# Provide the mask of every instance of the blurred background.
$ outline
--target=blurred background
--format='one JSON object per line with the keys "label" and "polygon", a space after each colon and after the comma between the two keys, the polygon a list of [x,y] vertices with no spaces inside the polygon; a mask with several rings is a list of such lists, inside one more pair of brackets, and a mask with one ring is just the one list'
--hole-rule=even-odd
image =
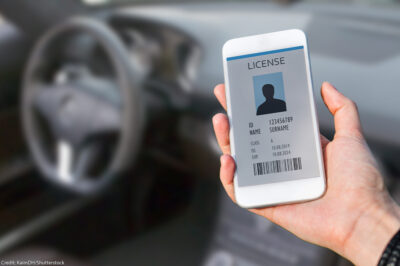
{"label": "blurred background", "polygon": [[294,28],[302,29],[308,35],[316,101],[321,132],[331,138],[333,133],[332,120],[319,95],[319,85],[327,79],[357,103],[367,139],[382,168],[390,191],[396,200],[400,201],[400,89],[400,2],[391,0],[317,1],[216,1],[56,0],[1,0],[0,5],[0,258],[2,265],[15,265],[17,261],[47,261],[55,265],[139,265],[350,265],[347,261],[330,251],[304,242],[277,226],[236,206],[228,200],[219,183],[218,174],[220,155],[211,126],[211,115],[222,111],[212,92],[214,85],[223,82],[221,50],[224,42],[231,38]]}

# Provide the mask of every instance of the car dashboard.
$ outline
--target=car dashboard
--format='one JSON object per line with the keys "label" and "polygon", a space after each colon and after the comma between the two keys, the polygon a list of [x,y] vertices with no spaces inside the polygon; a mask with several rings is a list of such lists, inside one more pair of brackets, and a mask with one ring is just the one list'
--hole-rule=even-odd
{"label": "car dashboard", "polygon": [[[159,32],[162,28],[174,31],[187,40],[185,45],[169,49],[175,56],[174,62],[180,62],[180,50],[189,51],[187,71],[191,72],[189,95],[194,99],[201,98],[214,104],[207,106],[208,118],[210,114],[217,112],[220,108],[214,98],[212,91],[216,84],[223,83],[222,48],[224,42],[232,38],[293,28],[301,29],[307,34],[309,46],[314,85],[314,93],[321,132],[331,137],[334,131],[333,121],[320,96],[319,87],[325,79],[332,82],[340,91],[357,103],[366,137],[378,154],[384,149],[382,156],[389,160],[399,156],[400,140],[397,136],[400,134],[399,106],[397,102],[399,91],[393,84],[400,84],[396,66],[400,65],[400,33],[397,29],[400,24],[398,9],[361,7],[356,5],[297,3],[288,6],[271,3],[232,3],[228,6],[222,3],[188,4],[150,5],[118,8],[113,11],[112,18],[117,20],[132,21],[131,27],[137,30],[149,23]],[[376,49],[376,47],[386,47],[383,49]]]}

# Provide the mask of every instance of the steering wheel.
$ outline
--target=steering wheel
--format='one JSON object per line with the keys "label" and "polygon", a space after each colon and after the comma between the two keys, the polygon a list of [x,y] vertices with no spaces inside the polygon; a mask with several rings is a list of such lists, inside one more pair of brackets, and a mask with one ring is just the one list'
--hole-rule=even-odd
{"label": "steering wheel", "polygon": [[[119,37],[103,22],[87,18],[73,18],[52,29],[42,37],[34,48],[28,62],[23,82],[22,99],[22,117],[24,130],[33,159],[46,178],[75,192],[84,193],[98,192],[114,179],[129,163],[133,163],[139,149],[144,121],[144,109],[141,94],[143,75],[139,65],[135,65],[129,58],[128,53]],[[61,64],[56,51],[74,34],[89,36],[101,50],[106,59],[107,68],[111,70],[112,77],[108,74],[103,76],[96,74],[89,70],[81,71],[75,67],[70,68],[68,74],[54,79],[54,69]]]}

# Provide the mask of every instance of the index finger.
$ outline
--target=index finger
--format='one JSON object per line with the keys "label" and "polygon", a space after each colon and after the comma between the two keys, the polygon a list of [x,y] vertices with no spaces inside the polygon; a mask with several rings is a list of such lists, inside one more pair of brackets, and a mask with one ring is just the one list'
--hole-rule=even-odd
{"label": "index finger", "polygon": [[225,89],[225,85],[223,84],[218,84],[214,89],[214,93],[216,97],[222,106],[225,110],[226,112],[227,108],[226,101]]}

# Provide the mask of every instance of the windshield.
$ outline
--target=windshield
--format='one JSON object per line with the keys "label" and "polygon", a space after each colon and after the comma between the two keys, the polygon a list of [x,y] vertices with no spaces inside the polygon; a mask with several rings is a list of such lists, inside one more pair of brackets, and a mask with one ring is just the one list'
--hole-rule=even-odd
{"label": "windshield", "polygon": [[[188,2],[201,2],[201,0],[80,0],[88,5],[94,6],[98,5],[117,4],[142,3],[142,4],[149,3],[165,3]],[[334,4],[334,3],[341,4],[364,4],[385,5],[400,5],[400,0],[336,0],[332,1],[328,0],[303,0],[303,2],[323,3],[327,3]],[[276,0],[268,2],[272,2],[284,4],[298,2],[302,1],[292,0]],[[240,2],[240,0],[213,0],[216,2]]]}

